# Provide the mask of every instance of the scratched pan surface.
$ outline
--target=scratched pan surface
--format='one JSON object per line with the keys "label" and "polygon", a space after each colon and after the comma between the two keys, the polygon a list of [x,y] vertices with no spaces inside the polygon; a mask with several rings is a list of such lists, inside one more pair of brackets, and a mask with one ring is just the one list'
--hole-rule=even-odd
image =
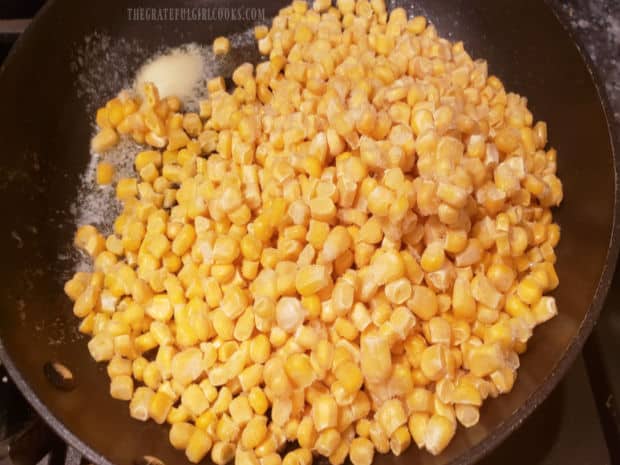
{"label": "scratched pan surface", "polygon": [[[75,226],[70,212],[75,201],[79,178],[89,162],[88,146],[93,110],[130,80],[138,65],[157,50],[189,42],[210,43],[214,37],[245,30],[250,23],[209,21],[129,22],[126,7],[180,7],[184,2],[160,1],[51,1],[24,34],[0,72],[0,209],[2,220],[0,227],[0,354],[12,376],[42,416],[75,447],[96,464],[129,464],[144,455],[154,455],[168,464],[186,462],[183,455],[169,447],[166,428],[129,419],[126,404],[108,397],[108,380],[103,367],[92,362],[61,287],[75,264],[67,255]],[[618,249],[614,220],[617,209],[615,181],[617,166],[605,111],[606,104],[577,48],[548,7],[541,1],[483,0],[452,1],[420,0],[402,3],[416,13],[426,14],[444,36],[464,41],[472,56],[487,58],[491,72],[503,78],[507,88],[527,96],[535,118],[548,122],[551,143],[558,149],[559,174],[564,183],[565,201],[555,214],[562,227],[562,240],[557,251],[561,285],[556,293],[560,315],[537,330],[523,359],[515,390],[483,405],[480,424],[468,430],[460,428],[449,448],[438,458],[411,448],[402,457],[376,456],[378,465],[414,463],[424,465],[472,463],[502,441],[548,395],[571,364],[593,326],[610,283]],[[104,73],[91,63],[91,72],[98,71],[101,85],[81,90],[84,72],[75,56],[87,37],[96,37],[95,41],[123,40],[125,54],[102,55],[114,68]],[[74,371],[78,386],[71,392],[56,391],[43,376],[43,365],[50,360],[60,360]],[[269,17],[284,3],[266,0],[259,5],[220,1],[190,3],[186,6],[261,6]],[[231,55],[235,60],[259,59],[251,47],[240,55]]]}

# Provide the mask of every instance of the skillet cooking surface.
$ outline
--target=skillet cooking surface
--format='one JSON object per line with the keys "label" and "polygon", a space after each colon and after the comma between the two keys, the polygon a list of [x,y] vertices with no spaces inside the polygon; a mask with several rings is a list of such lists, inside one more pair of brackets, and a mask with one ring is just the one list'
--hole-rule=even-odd
{"label": "skillet cooking surface", "polygon": [[[0,296],[0,354],[16,382],[46,420],[92,461],[101,464],[128,464],[148,453],[170,463],[188,463],[181,452],[174,451],[167,440],[167,428],[130,419],[126,403],[110,399],[104,364],[96,365],[88,354],[85,337],[77,333],[78,320],[73,316],[70,303],[61,290],[65,280],[72,274],[78,256],[70,250],[75,224],[72,213],[80,178],[89,161],[88,149],[94,110],[129,82],[141,63],[157,51],[189,42],[210,43],[214,37],[244,30],[251,24],[240,22],[175,21],[171,22],[128,21],[127,7],[182,7],[193,3],[156,0],[124,2],[51,1],[20,40],[0,73],[0,137],[3,154],[0,164],[0,202],[3,221],[0,244],[0,280],[5,290]],[[560,315],[537,329],[523,358],[514,391],[484,404],[479,425],[469,429],[459,428],[455,439],[441,456],[433,457],[412,447],[402,456],[376,456],[376,465],[414,463],[428,465],[472,463],[511,433],[554,387],[574,359],[596,320],[612,275],[618,249],[613,228],[616,209],[615,164],[605,112],[595,84],[574,43],[543,1],[465,0],[451,2],[416,0],[410,11],[427,16],[445,38],[463,40],[472,57],[488,59],[490,72],[499,76],[509,90],[527,96],[535,119],[548,121],[550,143],[558,149],[559,176],[564,183],[565,199],[555,217],[562,227],[562,239],[557,250],[560,286],[556,293]],[[50,360],[60,360],[72,370],[78,382],[70,393],[53,388],[43,375],[43,365]],[[250,3],[218,0],[207,3],[211,7],[256,6]],[[90,55],[90,60],[103,59],[84,68],[85,39],[99,55]],[[257,61],[258,57],[252,46],[232,59]],[[260,2],[271,17],[284,1]]]}

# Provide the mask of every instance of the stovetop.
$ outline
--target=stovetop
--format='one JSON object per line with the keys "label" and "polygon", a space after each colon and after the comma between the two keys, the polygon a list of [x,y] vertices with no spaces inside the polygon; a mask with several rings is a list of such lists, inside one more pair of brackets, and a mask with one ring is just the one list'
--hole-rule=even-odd
{"label": "stovetop", "polygon": [[[478,465],[603,465],[620,464],[620,364],[615,359],[620,349],[620,271],[615,277],[607,303],[596,328],[576,362],[563,380],[544,403],[524,422],[520,428]],[[0,367],[0,465],[80,465],[83,461],[78,452],[67,446],[45,426],[28,405]],[[616,0],[547,0],[576,37],[580,39],[602,77],[612,105],[616,134],[620,137],[620,28],[620,3]],[[28,0],[12,1],[0,0],[0,64],[5,57],[14,41],[28,21],[13,20],[9,23],[2,21],[11,18],[30,18],[45,0]]]}

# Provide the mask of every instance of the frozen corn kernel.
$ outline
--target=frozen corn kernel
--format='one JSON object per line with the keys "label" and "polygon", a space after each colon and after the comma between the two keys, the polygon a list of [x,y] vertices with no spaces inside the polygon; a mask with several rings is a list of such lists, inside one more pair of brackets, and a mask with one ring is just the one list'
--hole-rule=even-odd
{"label": "frozen corn kernel", "polygon": [[116,145],[119,141],[119,137],[117,132],[113,129],[108,127],[103,127],[91,141],[91,151],[98,153],[103,153],[107,151]]}
{"label": "frozen corn kernel", "polygon": [[188,460],[193,463],[198,463],[207,455],[213,444],[212,439],[206,432],[198,428],[195,428],[187,443],[185,454]]}
{"label": "frozen corn kernel", "polygon": [[312,405],[312,416],[315,428],[319,432],[329,428],[333,428],[337,426],[338,416],[338,407],[334,399],[328,395],[322,395],[316,399]]}
{"label": "frozen corn kernel", "polygon": [[349,458],[354,465],[370,465],[373,461],[375,449],[374,445],[368,438],[359,437],[354,439],[351,443],[349,453]]}
{"label": "frozen corn kernel", "polygon": [[425,429],[424,438],[424,446],[431,454],[436,455],[440,454],[448,445],[455,433],[455,425],[447,418],[439,414],[435,414],[429,419]]}
{"label": "frozen corn kernel", "polygon": [[483,377],[503,367],[505,363],[504,355],[499,344],[483,344],[483,345],[472,347],[468,352],[467,358],[470,371],[476,376]]}
{"label": "frozen corn kernel", "polygon": [[120,375],[112,378],[110,386],[110,394],[113,398],[121,400],[131,400],[133,396],[133,392],[134,388],[133,379],[128,375]]}
{"label": "frozen corn kernel", "polygon": [[392,366],[390,349],[388,340],[380,334],[375,334],[369,333],[362,336],[361,343],[361,368],[365,378],[371,382],[381,382],[387,379],[391,371]]}
{"label": "frozen corn kernel", "polygon": [[157,423],[162,424],[166,419],[169,412],[172,407],[174,402],[174,398],[162,391],[157,391],[154,395],[151,400],[148,408],[149,416]]}
{"label": "frozen corn kernel", "polygon": [[114,174],[114,165],[108,162],[101,162],[97,165],[96,178],[97,184],[102,185],[108,185],[112,183]]}
{"label": "frozen corn kernel", "polygon": [[152,399],[155,393],[147,387],[141,386],[135,390],[129,405],[130,414],[132,418],[142,421],[147,421],[149,417],[149,407]]}
{"label": "frozen corn kernel", "polygon": [[411,436],[408,428],[405,424],[395,431],[390,439],[390,448],[393,454],[399,457],[403,452],[407,450],[411,443]]}
{"label": "frozen corn kernel", "polygon": [[315,294],[325,287],[329,284],[329,277],[326,266],[321,265],[308,265],[299,269],[296,275],[295,282],[296,288],[300,295],[307,296]]}
{"label": "frozen corn kernel", "polygon": [[303,323],[305,315],[304,309],[299,299],[291,297],[282,297],[278,302],[276,309],[276,319],[280,328],[289,333],[293,332]]}
{"label": "frozen corn kernel", "polygon": [[536,303],[532,309],[535,318],[537,323],[540,324],[545,322],[557,315],[558,312],[556,303],[554,297],[548,296],[544,296]]}
{"label": "frozen corn kernel", "polygon": [[224,55],[228,53],[230,49],[230,42],[228,38],[224,37],[217,37],[213,42],[213,51],[215,55]]}
{"label": "frozen corn kernel", "polygon": [[195,426],[189,423],[185,422],[179,422],[173,424],[169,432],[169,440],[172,445],[175,449],[182,450],[186,449],[192,436],[194,432]]}
{"label": "frozen corn kernel", "polygon": [[438,313],[438,307],[437,296],[432,290],[424,286],[415,286],[413,289],[413,295],[407,302],[407,306],[412,310],[414,314],[424,320],[429,320]]}
{"label": "frozen corn kernel", "polygon": [[392,399],[383,403],[377,411],[376,418],[379,424],[387,436],[391,436],[398,428],[406,423],[407,419],[402,403],[397,399]]}
{"label": "frozen corn kernel", "polygon": [[445,258],[444,250],[442,244],[438,242],[433,243],[428,245],[422,255],[420,263],[424,271],[431,272],[439,270],[443,265]]}

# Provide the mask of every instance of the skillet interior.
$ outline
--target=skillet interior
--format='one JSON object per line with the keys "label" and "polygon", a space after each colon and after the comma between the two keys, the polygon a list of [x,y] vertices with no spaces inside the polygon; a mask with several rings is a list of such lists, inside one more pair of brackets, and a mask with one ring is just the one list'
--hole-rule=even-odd
{"label": "skillet interior", "polygon": [[[0,201],[4,224],[0,233],[0,280],[5,290],[0,297],[0,353],[14,378],[45,419],[92,460],[102,464],[127,464],[148,453],[168,463],[186,463],[183,455],[169,447],[166,428],[129,419],[126,403],[110,399],[104,366],[92,362],[62,289],[63,282],[72,272],[76,255],[67,255],[75,227],[70,211],[77,194],[78,178],[88,164],[88,147],[93,109],[115,94],[122,84],[128,82],[140,63],[158,50],[188,42],[209,43],[214,37],[244,30],[249,24],[241,22],[128,22],[126,7],[195,5],[215,7],[251,6],[238,1],[172,2],[162,0],[103,2],[51,1],[22,38],[0,73],[0,127],[3,154],[0,163]],[[556,293],[561,315],[535,331],[513,392],[484,404],[479,425],[466,431],[462,427],[445,453],[435,458],[412,447],[402,457],[380,456],[375,461],[380,465],[415,462],[424,465],[472,463],[517,427],[555,385],[579,351],[598,314],[613,271],[617,251],[613,226],[616,208],[615,165],[605,113],[592,78],[577,49],[550,10],[542,2],[530,0],[524,2],[472,0],[452,2],[417,0],[410,10],[427,15],[443,36],[464,41],[472,56],[487,58],[491,73],[499,75],[508,89],[527,96],[536,119],[547,120],[551,142],[558,149],[559,173],[565,187],[565,203],[555,214],[562,227],[562,240],[557,251],[561,285]],[[75,60],[79,50],[95,30],[101,33],[96,40],[111,37],[110,50],[123,37],[126,55],[101,55],[115,67],[95,77],[99,85],[84,93],[80,83],[86,73]],[[43,376],[43,364],[50,360],[60,360],[73,370],[78,380],[77,389],[68,393],[53,389]],[[285,2],[268,1],[261,3],[270,17]]]}

